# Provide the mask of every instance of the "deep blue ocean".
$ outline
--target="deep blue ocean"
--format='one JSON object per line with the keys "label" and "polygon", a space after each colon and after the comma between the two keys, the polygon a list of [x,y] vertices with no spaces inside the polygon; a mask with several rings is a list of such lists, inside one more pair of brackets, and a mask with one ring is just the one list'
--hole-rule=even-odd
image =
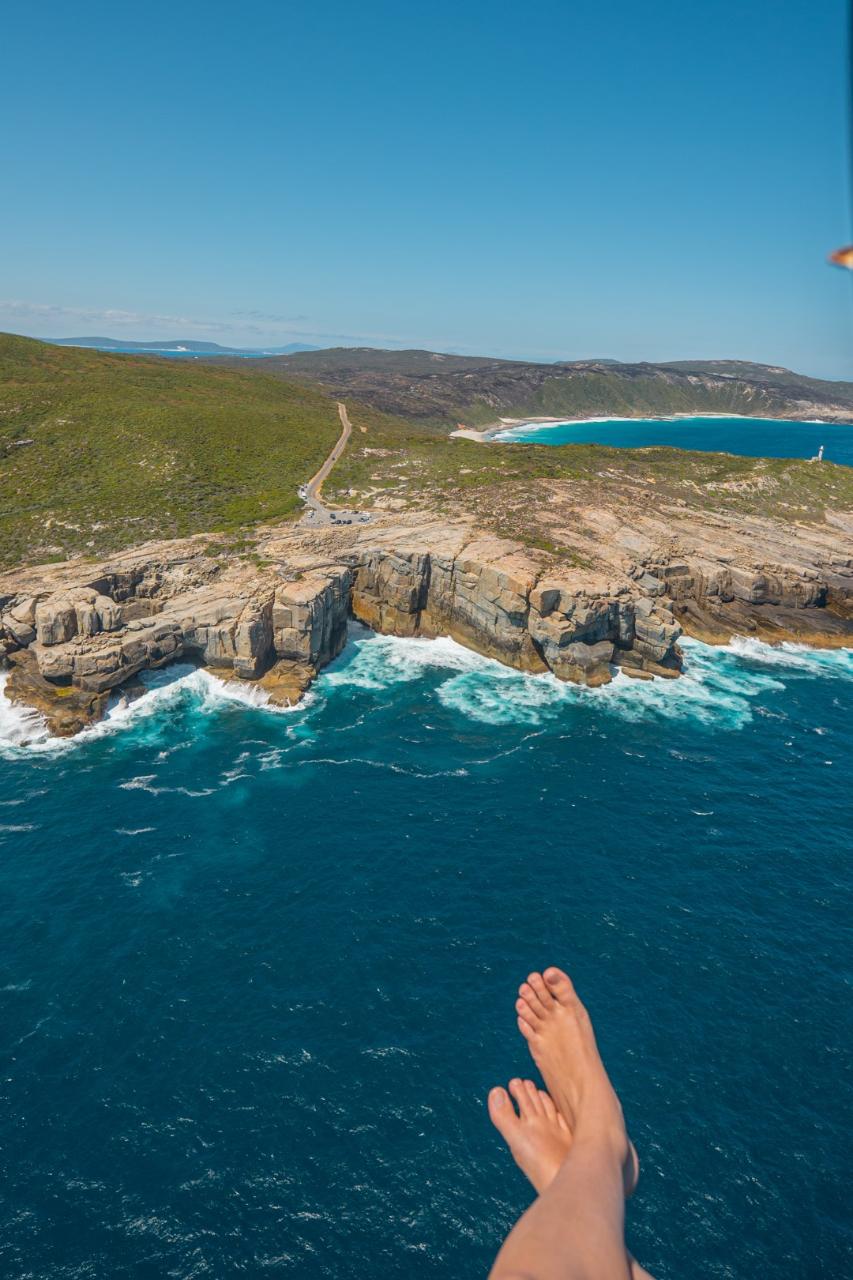
{"label": "deep blue ocean", "polygon": [[853,655],[738,642],[724,650],[689,644],[685,677],[676,682],[616,682],[594,692],[515,673],[445,641],[399,640],[354,630],[348,647],[299,710],[275,713],[187,666],[156,674],[145,697],[71,743],[48,742],[37,724],[0,701],[0,794],[3,1182],[0,1275],[53,1278],[283,1276],[356,1280],[484,1277],[503,1236],[532,1194],[486,1118],[487,1089],[531,1068],[513,1014],[516,987],[530,969],[555,961],[570,970],[590,1008],[642,1162],[641,1186],[629,1209],[629,1242],[658,1280],[853,1275],[849,1185],[851,1090],[851,875]]}
{"label": "deep blue ocean", "polygon": [[815,422],[795,422],[771,419],[711,417],[698,416],[678,419],[595,419],[551,425],[525,424],[502,433],[498,439],[553,445],[576,443],[591,443],[630,448],[665,446],[704,451],[727,452],[749,456],[808,458],[816,455],[820,446],[825,445],[825,460],[853,466],[853,425]]}

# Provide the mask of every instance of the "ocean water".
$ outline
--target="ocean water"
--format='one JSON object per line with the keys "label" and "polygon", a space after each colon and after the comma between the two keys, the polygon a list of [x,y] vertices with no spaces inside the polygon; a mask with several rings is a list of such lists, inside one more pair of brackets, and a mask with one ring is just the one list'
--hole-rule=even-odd
{"label": "ocean water", "polygon": [[481,1277],[531,1193],[486,1118],[488,1087],[531,1069],[513,1012],[516,987],[533,966],[565,965],[587,1001],[643,1163],[640,1188],[629,1209],[629,1242],[657,1278],[853,1275],[849,1198],[851,902],[850,870],[853,655],[739,642],[724,650],[691,643],[683,680],[585,690],[511,672],[446,641],[392,640],[359,630],[300,710],[280,714],[186,666],[156,674],[145,697],[72,743],[49,742],[37,722],[0,703],[0,799],[3,1196],[0,1265],[2,1276],[47,1278],[273,1276],[355,1278]]}
{"label": "ocean water", "polygon": [[696,417],[674,419],[596,419],[549,425],[526,424],[501,433],[499,440],[556,445],[575,443],[594,443],[626,448],[665,446],[704,451],[726,452],[749,456],[808,458],[816,455],[820,446],[825,445],[825,459],[836,463],[853,466],[853,424],[801,422],[739,417]]}

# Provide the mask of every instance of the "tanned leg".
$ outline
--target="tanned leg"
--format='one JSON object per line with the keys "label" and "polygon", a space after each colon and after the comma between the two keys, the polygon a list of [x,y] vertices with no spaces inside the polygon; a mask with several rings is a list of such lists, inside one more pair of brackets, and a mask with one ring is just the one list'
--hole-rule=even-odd
{"label": "tanned leg", "polygon": [[[490,1090],[488,1101],[490,1118],[506,1142],[517,1164],[540,1195],[550,1184],[569,1153],[572,1141],[571,1130],[548,1094],[538,1088],[532,1081],[515,1079],[509,1083],[509,1092],[519,1105],[517,1114],[506,1091],[500,1087]],[[631,1280],[654,1280],[628,1251],[627,1255]],[[636,1162],[635,1156],[629,1163],[628,1177],[633,1179],[626,1183],[623,1172],[623,1183],[627,1196],[633,1193],[636,1183],[633,1178]]]}
{"label": "tanned leg", "polygon": [[[624,1241],[624,1195],[632,1154],[620,1105],[599,1055],[590,1019],[566,974],[551,967],[543,975],[531,974],[516,1003],[519,1025],[557,1109],[571,1131],[571,1142],[557,1171],[513,1229],[502,1248],[491,1272],[492,1280],[631,1280],[632,1272]],[[551,1157],[537,1160],[532,1154],[534,1129],[518,1132],[502,1109],[510,1103],[493,1095],[489,1107],[496,1124],[500,1114],[502,1129],[519,1163],[535,1165],[539,1182],[544,1182],[543,1169]],[[526,1123],[520,1114],[518,1125]]]}

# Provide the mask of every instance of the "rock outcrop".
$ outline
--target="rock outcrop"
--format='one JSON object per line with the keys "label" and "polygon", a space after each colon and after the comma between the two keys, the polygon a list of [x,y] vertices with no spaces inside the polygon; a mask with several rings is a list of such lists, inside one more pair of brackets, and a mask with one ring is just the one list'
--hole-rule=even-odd
{"label": "rock outcrop", "polygon": [[596,686],[611,679],[616,666],[639,678],[676,677],[682,664],[678,641],[683,628],[709,639],[728,639],[732,630],[786,637],[803,618],[829,643],[853,643],[853,556],[837,555],[831,563],[787,559],[761,564],[714,556],[703,546],[688,558],[637,539],[636,532],[617,531],[610,539],[611,559],[595,570],[562,563],[554,556],[478,530],[469,522],[418,516],[379,519],[368,527],[309,531],[292,526],[260,532],[253,557],[239,560],[210,552],[207,538],[149,545],[96,565],[73,561],[0,576],[0,652],[9,668],[6,695],[42,710],[55,734],[72,734],[102,714],[112,691],[131,688],[138,674],[183,658],[207,666],[224,677],[256,682],[274,701],[293,703],[344,646],[350,616],[381,632],[402,636],[449,637],[520,670]]}
{"label": "rock outcrop", "polygon": [[627,586],[573,574],[561,577],[544,570],[543,557],[495,537],[481,537],[457,550],[430,552],[372,549],[357,563],[352,600],[353,616],[375,629],[395,635],[450,636],[463,644],[518,669],[536,673],[551,671],[561,679],[594,685],[610,680],[614,663],[644,674],[677,674],[680,664],[676,642],[681,630],[665,603],[634,596]]}

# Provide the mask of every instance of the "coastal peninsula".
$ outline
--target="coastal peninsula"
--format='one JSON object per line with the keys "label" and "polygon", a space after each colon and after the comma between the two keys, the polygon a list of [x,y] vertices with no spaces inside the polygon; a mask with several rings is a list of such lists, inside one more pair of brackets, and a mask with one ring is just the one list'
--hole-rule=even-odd
{"label": "coastal peninsula", "polygon": [[[64,413],[103,450],[115,447],[115,430],[69,399],[67,372],[82,358],[122,402],[125,457],[108,472],[115,504],[79,508],[79,489],[96,488],[102,455],[69,486],[58,485],[50,515],[24,510],[11,524],[19,553],[0,578],[0,657],[7,667],[6,696],[40,710],[54,734],[73,734],[103,715],[110,695],[138,693],[138,674],[184,658],[225,677],[252,682],[276,702],[292,705],[343,647],[349,617],[389,635],[451,638],[517,669],[593,686],[609,682],[617,671],[641,679],[679,677],[682,633],[720,644],[737,634],[829,646],[853,644],[853,470],[844,466],[664,450],[618,450],[594,446],[489,448],[429,431],[356,403],[346,405],[261,375],[60,351],[29,342],[16,350],[19,420],[6,429],[7,483],[25,484],[30,459],[54,465],[65,446]],[[224,402],[258,415],[258,429],[234,440],[227,422],[220,427],[229,458],[224,489],[191,491],[198,441],[170,431],[168,467],[145,460],[150,402],[131,398],[122,379],[145,380],[151,370],[153,391],[173,396],[181,413],[208,413],[203,432],[211,439],[207,394],[215,393],[220,424]],[[248,483],[269,464],[271,447],[290,465],[294,488],[282,491],[283,513],[300,512],[296,488],[320,467],[324,501],[370,517],[365,523],[260,521],[270,488],[260,490],[253,516],[222,531],[222,510],[252,509]],[[145,512],[156,493],[167,493],[169,505],[145,517],[122,514],[122,501],[133,500],[142,482]],[[151,427],[148,457],[162,457],[162,435]],[[163,539],[163,515],[189,534]],[[318,430],[306,432],[306,411],[314,415]]]}

